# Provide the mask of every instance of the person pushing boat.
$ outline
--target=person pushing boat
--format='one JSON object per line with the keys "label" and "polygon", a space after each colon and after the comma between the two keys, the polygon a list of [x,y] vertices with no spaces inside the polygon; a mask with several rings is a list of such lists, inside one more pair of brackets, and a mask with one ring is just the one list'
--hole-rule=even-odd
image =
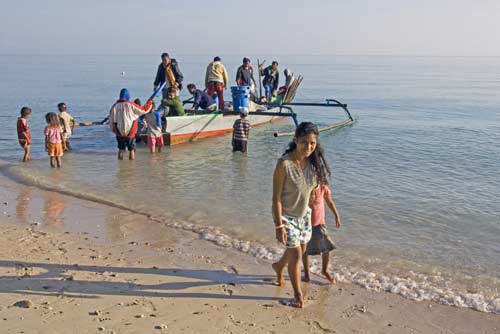
{"label": "person pushing boat", "polygon": [[143,107],[131,101],[128,89],[124,88],[120,92],[120,97],[113,105],[110,111],[109,122],[111,130],[115,133],[119,151],[118,156],[118,160],[123,160],[123,154],[127,148],[129,152],[129,160],[135,160],[135,136],[138,130],[138,118],[147,113],[152,109],[153,97],[149,99]]}

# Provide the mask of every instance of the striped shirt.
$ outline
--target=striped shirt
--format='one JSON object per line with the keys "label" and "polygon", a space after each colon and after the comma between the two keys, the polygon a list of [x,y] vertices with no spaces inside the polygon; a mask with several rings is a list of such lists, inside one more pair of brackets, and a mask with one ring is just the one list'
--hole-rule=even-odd
{"label": "striped shirt", "polygon": [[250,127],[250,123],[247,119],[243,119],[241,118],[236,120],[233,126],[234,132],[233,131],[233,136],[234,140],[241,141],[247,141],[248,139]]}

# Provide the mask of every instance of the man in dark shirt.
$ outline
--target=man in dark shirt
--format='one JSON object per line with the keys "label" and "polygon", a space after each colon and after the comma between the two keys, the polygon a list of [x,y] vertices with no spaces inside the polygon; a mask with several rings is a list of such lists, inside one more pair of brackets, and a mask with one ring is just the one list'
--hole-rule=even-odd
{"label": "man in dark shirt", "polygon": [[202,91],[199,89],[197,89],[195,85],[191,83],[187,87],[189,91],[193,96],[194,100],[193,108],[194,110],[198,110],[200,108],[204,110],[212,112],[216,110],[217,108],[217,104],[215,104],[213,98],[209,96],[206,92]]}
{"label": "man in dark shirt", "polygon": [[264,69],[262,65],[259,69],[261,75],[264,76],[263,82],[264,90],[265,88],[266,102],[270,102],[272,98],[277,95],[279,83],[279,77],[278,62],[273,60],[272,65],[265,68]]}
{"label": "man in dark shirt", "polygon": [[253,67],[252,67],[250,59],[245,57],[244,59],[243,57],[243,64],[238,68],[236,78],[236,82],[238,86],[249,86],[252,93],[255,91],[255,87],[256,85],[255,80],[253,74]]}
{"label": "man in dark shirt", "polygon": [[168,53],[163,53],[161,56],[162,62],[158,66],[157,73],[154,82],[154,91],[161,83],[166,82],[166,84],[162,91],[164,100],[166,99],[169,91],[174,91],[178,97],[178,91],[182,89],[183,75],[176,60],[171,58]]}

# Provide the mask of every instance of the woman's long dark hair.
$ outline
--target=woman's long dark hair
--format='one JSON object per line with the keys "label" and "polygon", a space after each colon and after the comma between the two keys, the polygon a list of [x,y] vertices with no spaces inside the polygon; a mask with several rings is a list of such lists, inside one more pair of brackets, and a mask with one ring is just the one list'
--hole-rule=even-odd
{"label": "woman's long dark hair", "polygon": [[[322,184],[329,184],[328,180],[331,175],[331,172],[327,162],[324,156],[324,151],[317,139],[316,147],[314,151],[308,158],[308,159],[311,164],[319,182]],[[319,133],[317,126],[311,122],[302,122],[296,129],[294,137],[297,139],[303,137],[312,133],[318,137]],[[295,141],[289,142],[289,146],[285,153],[285,154],[289,154],[296,150],[297,146]]]}

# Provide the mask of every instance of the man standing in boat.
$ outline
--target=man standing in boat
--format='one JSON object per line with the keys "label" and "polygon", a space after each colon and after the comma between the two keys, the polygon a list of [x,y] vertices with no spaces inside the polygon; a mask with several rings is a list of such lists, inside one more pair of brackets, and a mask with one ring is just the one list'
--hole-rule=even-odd
{"label": "man standing in boat", "polygon": [[168,53],[163,53],[161,56],[162,62],[158,66],[157,73],[154,82],[154,91],[161,83],[166,82],[166,84],[162,92],[163,99],[167,99],[169,91],[174,91],[178,97],[179,92],[182,88],[183,75],[176,60],[175,59],[171,59]]}
{"label": "man standing in boat", "polygon": [[256,82],[254,78],[253,72],[253,68],[251,64],[251,62],[249,58],[245,57],[244,59],[243,57],[243,64],[238,68],[236,78],[236,84],[239,86],[248,86],[250,87],[250,91],[252,94],[255,92]]}
{"label": "man standing in boat", "polygon": [[272,98],[276,96],[278,91],[279,79],[278,61],[273,61],[271,65],[265,68],[264,69],[262,64],[259,69],[261,75],[264,77],[263,82],[263,86],[265,90],[265,97],[267,102],[270,102]]}
{"label": "man standing in boat", "polygon": [[224,105],[223,90],[227,89],[228,77],[227,72],[225,66],[221,62],[221,58],[217,56],[208,66],[206,72],[205,83],[208,95],[213,98],[215,92],[217,93],[219,110],[224,110]]}

